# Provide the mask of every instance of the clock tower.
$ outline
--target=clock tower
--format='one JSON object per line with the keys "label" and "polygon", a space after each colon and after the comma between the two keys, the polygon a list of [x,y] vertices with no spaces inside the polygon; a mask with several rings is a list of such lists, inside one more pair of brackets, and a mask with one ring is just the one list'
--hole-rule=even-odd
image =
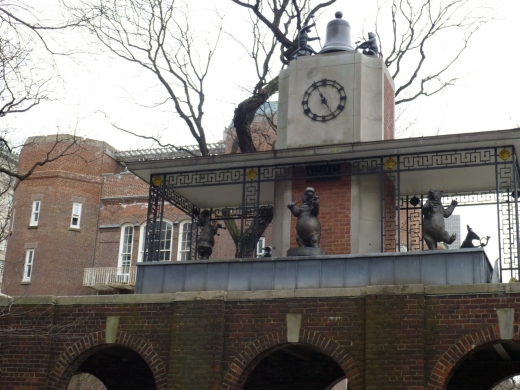
{"label": "clock tower", "polygon": [[[375,141],[394,138],[394,83],[382,59],[377,56],[366,55],[352,50],[340,50],[299,57],[291,62],[287,69],[282,70],[279,77],[278,123],[276,149],[282,149]],[[337,25],[350,28],[347,21],[338,18],[329,23],[328,32],[332,27],[337,30]],[[344,46],[352,48],[350,44]]]}
{"label": "clock tower", "polygon": [[[302,50],[303,55],[292,61],[287,69],[282,70],[279,77],[278,123],[276,149],[308,148],[320,147],[320,155],[328,150],[331,155],[341,151],[337,146],[394,139],[394,83],[382,59],[377,55],[377,51],[364,50],[372,55],[358,53],[350,42],[350,25],[337,12],[336,19],[328,23],[326,42],[321,53],[310,55]],[[320,211],[319,217],[322,222],[321,246],[326,247],[328,254],[361,253],[371,253],[381,247],[381,190],[380,177],[376,175],[330,177],[317,180],[312,177],[290,181],[280,181],[275,184],[275,210],[273,223],[277,233],[273,242],[275,256],[283,256],[288,248],[295,247],[295,220],[287,210],[286,205],[301,197],[306,187],[313,186],[320,197]]]}

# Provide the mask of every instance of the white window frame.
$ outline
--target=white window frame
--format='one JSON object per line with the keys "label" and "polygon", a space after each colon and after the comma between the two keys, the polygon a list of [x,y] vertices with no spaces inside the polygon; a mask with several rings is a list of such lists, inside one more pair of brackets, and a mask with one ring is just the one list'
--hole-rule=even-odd
{"label": "white window frame", "polygon": [[[189,259],[185,258],[190,254],[191,251],[189,235],[192,231],[191,226],[192,220],[186,220],[179,223],[178,242],[177,261],[184,261]],[[185,233],[185,226],[189,226],[188,231],[187,229]]]}
{"label": "white window frame", "polygon": [[257,243],[257,247],[256,249],[257,253],[257,257],[261,257],[264,255],[265,241],[265,237],[260,237]]}
{"label": "white window frame", "polygon": [[[165,227],[169,227],[170,232],[169,237],[164,236],[164,229],[162,229],[163,235],[161,238],[161,247],[160,252],[164,254],[160,256],[160,261],[172,261],[173,230],[174,225],[170,220],[163,219],[163,223]],[[144,261],[145,246],[146,236],[146,223],[143,223],[140,228],[139,246],[138,261],[140,262]],[[165,245],[166,241],[170,242],[169,243],[169,248]],[[168,238],[168,240],[164,239]]]}
{"label": "white window frame", "polygon": [[70,228],[72,228],[79,229],[80,227],[82,208],[82,203],[78,202],[73,202],[71,220],[70,224]]}
{"label": "white window frame", "polygon": [[23,275],[22,282],[30,282],[33,271],[34,259],[34,254],[35,250],[33,249],[27,249],[26,251],[24,267],[24,271]]}
{"label": "white window frame", "polygon": [[[128,282],[128,277],[130,270],[132,259],[134,236],[135,230],[133,224],[126,224],[121,227],[121,231],[119,251],[117,268],[118,282]],[[130,235],[126,233],[131,232]],[[129,239],[129,242],[126,241]]]}
{"label": "white window frame", "polygon": [[30,226],[38,226],[40,214],[41,212],[41,200],[34,200],[32,204],[31,217],[30,222]]}
{"label": "white window frame", "polygon": [[138,250],[139,250],[138,255],[138,262],[143,262],[144,260],[145,246],[146,235],[145,237],[146,229],[146,223],[143,223],[140,227]]}

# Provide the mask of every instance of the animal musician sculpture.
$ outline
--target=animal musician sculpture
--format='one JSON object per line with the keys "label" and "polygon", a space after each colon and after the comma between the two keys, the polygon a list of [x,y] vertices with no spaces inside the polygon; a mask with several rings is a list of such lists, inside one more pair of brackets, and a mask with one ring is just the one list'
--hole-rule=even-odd
{"label": "animal musician sculpture", "polygon": [[423,238],[430,250],[437,248],[437,243],[442,242],[448,244],[452,244],[456,239],[456,232],[451,235],[445,230],[445,223],[444,218],[448,218],[453,212],[458,203],[456,200],[452,200],[450,207],[444,208],[441,201],[443,193],[442,191],[434,190],[429,190],[427,201],[422,206],[422,213],[423,219],[422,230]]}
{"label": "animal musician sculpture", "polygon": [[[374,32],[369,32],[368,35],[368,40],[360,44],[356,47],[356,51],[358,49],[364,49],[362,53],[366,55],[370,55],[379,56],[379,53],[380,54],[376,36]],[[356,42],[356,44],[358,43],[360,42]]]}
{"label": "animal musician sculpture", "polygon": [[[301,201],[294,203],[289,203],[287,206],[290,210],[292,214],[298,218],[296,225],[296,231],[297,235],[296,240],[300,248],[301,247],[311,247],[318,248],[321,235],[321,225],[318,219],[319,211],[319,197],[315,195],[314,187],[307,187],[303,194]],[[301,206],[296,206],[296,204],[302,202]]]}
{"label": "animal musician sculpture", "polygon": [[298,42],[299,46],[297,50],[296,50],[291,54],[291,58],[295,59],[301,56],[306,56],[314,54],[318,54],[308,43],[309,41],[318,40],[321,38],[317,37],[309,37],[308,35],[311,31],[311,27],[315,27],[315,22],[309,25],[303,26],[299,33],[298,38]]}
{"label": "animal musician sculpture", "polygon": [[199,256],[201,260],[206,260],[210,258],[215,241],[214,236],[219,234],[217,233],[219,228],[222,229],[227,229],[221,225],[210,219],[210,210],[203,210],[200,214],[198,220],[197,225],[202,228],[198,240],[197,251]]}
{"label": "animal musician sculpture", "polygon": [[[480,248],[485,247],[488,243],[490,236],[483,237],[481,238],[471,229],[469,225],[467,225],[467,229],[468,231],[467,235],[465,239],[462,243],[460,247],[461,249],[464,248]],[[480,244],[481,245],[475,246],[473,243],[474,240],[478,240]]]}

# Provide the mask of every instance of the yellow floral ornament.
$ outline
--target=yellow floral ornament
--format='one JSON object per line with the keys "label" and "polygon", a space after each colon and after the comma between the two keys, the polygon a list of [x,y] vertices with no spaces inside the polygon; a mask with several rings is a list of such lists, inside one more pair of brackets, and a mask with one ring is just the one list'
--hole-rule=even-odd
{"label": "yellow floral ornament", "polygon": [[160,186],[163,182],[163,178],[160,176],[155,176],[152,180],[153,185],[156,187]]}
{"label": "yellow floral ornament", "polygon": [[504,148],[498,154],[498,155],[501,159],[505,161],[506,160],[510,158],[511,154],[512,153],[508,150]]}
{"label": "yellow floral ornament", "polygon": [[254,169],[250,169],[246,174],[247,177],[251,180],[255,179],[258,175],[257,171]]}
{"label": "yellow floral ornament", "polygon": [[394,159],[390,157],[384,162],[384,166],[388,169],[393,169],[395,167],[397,163]]}

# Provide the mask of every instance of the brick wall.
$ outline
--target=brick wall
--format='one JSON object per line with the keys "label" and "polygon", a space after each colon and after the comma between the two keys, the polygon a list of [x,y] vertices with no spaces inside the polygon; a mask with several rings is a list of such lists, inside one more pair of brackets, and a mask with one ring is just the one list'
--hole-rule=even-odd
{"label": "brick wall", "polygon": [[[83,273],[85,268],[96,266],[95,252],[100,214],[100,201],[104,187],[103,174],[107,173],[118,176],[125,168],[111,157],[112,148],[105,143],[92,140],[79,140],[72,144],[70,136],[63,135],[58,137],[54,136],[30,138],[20,153],[18,168],[20,172],[25,172],[36,162],[64,153],[63,157],[37,168],[30,177],[17,185],[13,199],[15,214],[13,231],[8,240],[5,274],[5,281],[1,291],[11,295],[87,295],[94,292],[83,286]],[[22,282],[26,250],[29,247],[34,249],[33,267],[30,282]],[[70,228],[73,202],[82,203],[80,229]],[[39,219],[37,227],[29,226],[31,215],[33,200],[41,200],[41,205]],[[106,263],[103,258],[99,263]]]}
{"label": "brick wall", "polygon": [[[496,309],[517,308],[520,303],[520,288],[513,286],[506,293],[501,285],[481,286],[386,286],[357,289],[342,289],[332,292],[301,291],[301,298],[293,298],[291,292],[278,291],[275,298],[260,298],[258,292],[228,294],[208,293],[147,296],[122,296],[115,300],[111,297],[43,298],[37,302],[34,297],[23,298],[11,307],[11,314],[0,317],[0,327],[4,332],[0,338],[0,389],[63,389],[82,362],[99,351],[111,346],[129,348],[141,356],[154,375],[158,389],[219,389],[223,390],[240,389],[260,361],[273,352],[287,345],[287,314],[302,315],[298,342],[333,359],[348,379],[351,390],[401,389],[414,390],[439,390],[445,388],[450,378],[454,378],[450,388],[465,375],[469,383],[477,383],[507,372],[507,365],[494,367],[490,372],[488,362],[472,370],[470,365],[456,371],[468,355],[479,351],[480,347],[500,340]],[[119,324],[114,344],[106,344],[107,316],[118,318]],[[513,343],[519,344],[520,313],[515,310]],[[482,291],[468,294],[464,289]]]}

